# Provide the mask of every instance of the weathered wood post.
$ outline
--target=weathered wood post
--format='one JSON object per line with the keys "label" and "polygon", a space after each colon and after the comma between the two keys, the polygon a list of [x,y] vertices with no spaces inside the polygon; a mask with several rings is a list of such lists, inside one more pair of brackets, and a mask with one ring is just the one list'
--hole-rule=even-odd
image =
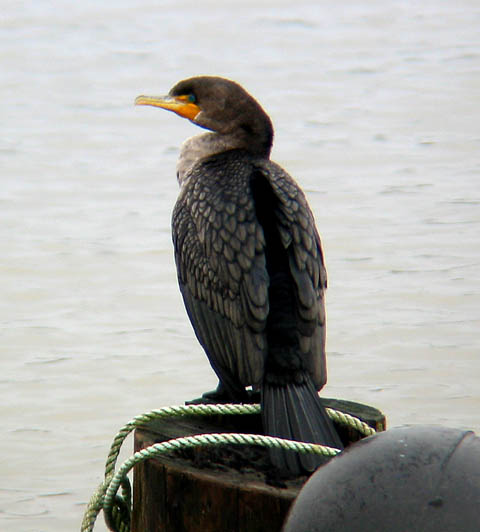
{"label": "weathered wood post", "polygon": [[[146,461],[136,466],[134,473],[134,497],[132,523],[132,532],[231,532],[280,531],[285,518],[292,503],[308,477],[300,477],[286,482],[273,478],[267,450],[259,447],[227,445],[219,447],[202,447],[174,453]],[[196,434],[229,432],[262,434],[260,415],[227,415],[229,416],[185,417],[154,421],[135,431],[135,451],[166,440]],[[385,416],[376,409],[361,404],[322,398],[324,405],[360,418],[378,431],[385,430]],[[344,443],[354,442],[362,437],[354,428],[337,427]]]}

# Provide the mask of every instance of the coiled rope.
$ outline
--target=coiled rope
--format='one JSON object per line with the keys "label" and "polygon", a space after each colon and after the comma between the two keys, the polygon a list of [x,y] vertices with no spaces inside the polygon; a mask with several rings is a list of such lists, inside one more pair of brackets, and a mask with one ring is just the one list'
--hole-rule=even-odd
{"label": "coiled rope", "polygon": [[[179,438],[156,444],[137,452],[124,462],[115,474],[115,466],[121,447],[126,437],[136,428],[156,419],[189,416],[234,415],[260,414],[260,404],[223,404],[221,405],[183,405],[166,407],[137,416],[120,429],[113,441],[106,462],[104,479],[91,498],[84,514],[80,532],[92,532],[99,512],[103,510],[106,523],[109,529],[115,532],[130,532],[131,500],[131,484],[126,474],[138,463],[179,448],[191,448],[206,445],[221,445],[225,444],[254,445],[271,448],[281,448],[302,453],[312,453],[332,457],[339,453],[339,450],[320,445],[300,442],[262,435],[232,433],[228,434],[205,434]],[[359,419],[339,411],[327,408],[327,412],[330,418],[339,424],[351,427],[366,436],[374,434],[375,430]],[[122,493],[118,494],[120,486]]]}

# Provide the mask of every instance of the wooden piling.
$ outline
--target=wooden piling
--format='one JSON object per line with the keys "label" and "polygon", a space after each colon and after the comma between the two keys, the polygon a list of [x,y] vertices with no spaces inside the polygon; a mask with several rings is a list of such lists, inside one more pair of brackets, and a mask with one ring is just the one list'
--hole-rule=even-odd
{"label": "wooden piling", "polygon": [[[227,445],[219,447],[204,447],[173,452],[160,458],[150,459],[136,466],[134,472],[134,497],[132,521],[132,532],[233,532],[280,531],[285,518],[292,503],[308,477],[285,480],[276,477],[269,462],[268,451],[260,447]],[[203,417],[183,417],[153,421],[135,431],[135,451],[166,440],[198,434],[229,432],[262,434],[260,415],[223,415]],[[322,398],[324,405],[358,417],[377,430],[385,430],[385,416],[374,408],[356,403]],[[337,427],[344,443],[348,444],[362,437],[356,430],[343,427]]]}

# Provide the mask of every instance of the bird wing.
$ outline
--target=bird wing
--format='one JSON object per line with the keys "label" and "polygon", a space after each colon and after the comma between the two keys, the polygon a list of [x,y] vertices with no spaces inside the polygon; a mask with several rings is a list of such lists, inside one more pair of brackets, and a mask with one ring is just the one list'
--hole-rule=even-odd
{"label": "bird wing", "polygon": [[221,154],[201,162],[193,167],[182,189],[174,209],[172,222],[174,247],[179,283],[187,311],[198,339],[205,350],[212,366],[222,382],[233,396],[244,394],[244,386],[260,384],[266,352],[265,328],[268,311],[268,276],[265,265],[263,230],[256,220],[254,203],[248,188],[252,165],[239,163],[238,158]]}
{"label": "bird wing", "polygon": [[284,246],[289,250],[289,259],[290,271],[295,283],[296,312],[299,342],[303,363],[312,377],[317,389],[321,389],[326,382],[327,377],[325,352],[326,320],[324,293],[327,286],[327,277],[320,238],[315,223],[314,217],[303,192],[293,178],[278,165],[271,161],[262,161],[257,164],[259,169],[268,180],[278,200],[275,215],[279,232]]}
{"label": "bird wing", "polygon": [[319,390],[326,381],[325,345],[325,315],[323,294],[326,286],[326,277],[320,240],[313,217],[303,193],[294,180],[280,167],[272,162],[264,160],[254,162],[251,157],[232,151],[211,157],[194,166],[185,182],[174,209],[172,222],[174,247],[179,283],[187,311],[198,339],[206,352],[212,366],[222,382],[235,397],[241,395],[245,386],[261,384],[267,354],[266,327],[269,310],[268,291],[269,279],[266,267],[264,232],[257,218],[250,183],[254,173],[259,172],[269,183],[278,199],[273,213],[283,244],[288,251],[291,275],[295,283],[296,311],[300,349],[305,366]]}

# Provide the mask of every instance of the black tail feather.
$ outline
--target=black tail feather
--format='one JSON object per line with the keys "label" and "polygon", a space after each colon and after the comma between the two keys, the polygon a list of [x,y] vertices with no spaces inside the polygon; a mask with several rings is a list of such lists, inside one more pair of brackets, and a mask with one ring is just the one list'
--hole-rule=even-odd
{"label": "black tail feather", "polygon": [[[343,449],[342,443],[326,411],[321,402],[310,378],[307,374],[303,383],[289,382],[282,385],[265,381],[262,388],[262,415],[264,430],[266,434],[293,440],[321,444],[336,448]],[[324,462],[324,458],[311,454],[299,454],[287,451],[272,450],[270,454],[274,466],[284,473],[292,476],[311,472]]]}

